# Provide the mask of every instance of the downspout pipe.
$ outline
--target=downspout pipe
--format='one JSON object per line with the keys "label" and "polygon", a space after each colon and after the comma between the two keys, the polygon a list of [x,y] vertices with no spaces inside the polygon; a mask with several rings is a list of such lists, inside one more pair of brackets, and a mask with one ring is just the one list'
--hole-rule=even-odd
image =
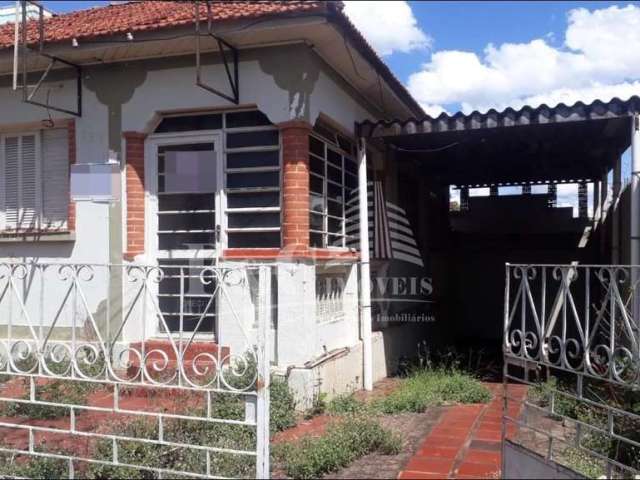
{"label": "downspout pipe", "polygon": [[631,135],[631,161],[632,165],[631,188],[631,216],[630,223],[631,227],[630,256],[630,263],[635,266],[640,265],[640,117],[637,113],[632,116]]}
{"label": "downspout pipe", "polygon": [[640,117],[636,112],[631,119],[631,183],[630,200],[631,204],[630,213],[631,217],[630,222],[630,255],[632,290],[634,293],[633,309],[632,311],[634,320],[640,318],[640,298],[637,294],[640,290],[638,286],[640,258]]}
{"label": "downspout pipe", "polygon": [[363,385],[365,390],[369,391],[373,390],[373,366],[372,343],[371,296],[369,234],[367,183],[367,166],[366,141],[361,137],[358,142],[358,176],[359,210],[360,256],[360,314],[363,349]]}

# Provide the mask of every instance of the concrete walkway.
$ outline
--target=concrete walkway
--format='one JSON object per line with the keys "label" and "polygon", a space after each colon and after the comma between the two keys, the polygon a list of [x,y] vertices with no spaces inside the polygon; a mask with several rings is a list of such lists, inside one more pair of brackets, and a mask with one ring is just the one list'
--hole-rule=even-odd
{"label": "concrete walkway", "polygon": [[[452,406],[442,415],[439,422],[427,436],[419,449],[399,475],[398,479],[438,479],[442,478],[463,479],[500,478],[501,462],[501,437],[503,402],[501,384],[488,384],[494,397],[490,403],[486,404]],[[509,395],[522,399],[526,393],[526,385],[509,385]],[[514,432],[511,425],[506,434],[511,436]],[[508,409],[519,409],[519,405],[510,405]],[[509,411],[510,415],[517,415],[518,411]]]}

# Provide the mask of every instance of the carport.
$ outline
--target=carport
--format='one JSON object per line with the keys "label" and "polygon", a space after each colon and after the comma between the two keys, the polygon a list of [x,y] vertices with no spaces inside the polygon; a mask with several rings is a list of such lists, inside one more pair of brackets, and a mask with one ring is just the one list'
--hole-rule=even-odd
{"label": "carport", "polygon": [[[464,346],[488,346],[500,349],[505,263],[565,264],[573,262],[595,264],[640,264],[639,230],[640,202],[636,173],[640,168],[638,120],[640,97],[627,100],[596,101],[590,104],[559,105],[465,114],[363,123],[358,125],[361,161],[367,159],[365,144],[382,153],[386,163],[398,165],[395,180],[409,205],[416,204],[409,212],[419,237],[429,236],[429,244],[421,246],[424,255],[431,259],[434,288],[439,292],[439,333],[442,343]],[[577,184],[579,207],[575,215],[572,207],[557,205],[557,190],[561,184]],[[448,198],[449,190],[459,191],[459,203],[428,201],[424,195],[424,185]],[[490,193],[485,196],[469,196],[470,189],[487,188]],[[630,167],[622,163],[633,143]]]}

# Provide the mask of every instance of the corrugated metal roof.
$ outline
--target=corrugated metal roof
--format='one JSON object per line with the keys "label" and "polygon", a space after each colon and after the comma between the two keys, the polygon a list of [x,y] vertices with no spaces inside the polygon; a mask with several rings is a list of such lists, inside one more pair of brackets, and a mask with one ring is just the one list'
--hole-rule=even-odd
{"label": "corrugated metal roof", "polygon": [[552,108],[544,104],[538,107],[526,106],[518,110],[508,108],[500,112],[492,109],[484,113],[476,111],[469,114],[457,113],[453,115],[442,114],[435,118],[427,116],[421,119],[412,118],[407,120],[380,121],[376,122],[365,121],[358,125],[359,135],[366,138],[462,131],[532,125],[537,125],[595,120],[602,120],[627,116],[640,112],[640,96],[634,96],[626,100],[615,98],[608,102],[597,100],[589,104],[578,102],[570,106],[561,103]]}

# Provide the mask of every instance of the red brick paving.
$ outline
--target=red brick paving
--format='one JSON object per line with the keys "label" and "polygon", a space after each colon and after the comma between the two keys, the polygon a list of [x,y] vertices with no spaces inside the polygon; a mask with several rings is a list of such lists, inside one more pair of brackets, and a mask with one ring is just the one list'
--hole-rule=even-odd
{"label": "red brick paving", "polygon": [[307,436],[312,437],[319,437],[323,435],[328,425],[334,418],[328,415],[319,415],[310,419],[299,422],[296,426],[278,433],[273,437],[271,441],[274,444],[295,441]]}
{"label": "red brick paving", "polygon": [[[501,467],[501,444],[503,401],[501,384],[487,384],[493,394],[493,399],[489,404],[451,406],[442,416],[439,423],[433,428],[421,446],[398,476],[399,479],[432,479],[441,478],[464,479],[499,478]],[[526,385],[508,385],[509,396],[520,399],[525,397]],[[519,405],[509,405],[507,410],[510,416],[517,416]],[[507,435],[513,434],[515,430],[512,425],[507,430]]]}

